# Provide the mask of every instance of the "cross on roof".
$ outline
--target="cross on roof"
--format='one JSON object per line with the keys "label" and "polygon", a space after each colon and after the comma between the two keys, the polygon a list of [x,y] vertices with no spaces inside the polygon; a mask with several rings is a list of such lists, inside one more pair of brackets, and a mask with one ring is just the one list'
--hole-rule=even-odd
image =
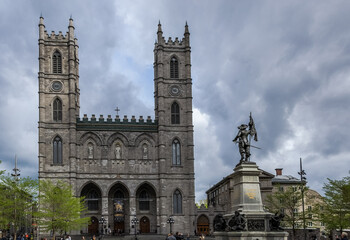
{"label": "cross on roof", "polygon": [[115,110],[117,113],[118,116],[120,114],[118,114],[120,110],[117,106]]}

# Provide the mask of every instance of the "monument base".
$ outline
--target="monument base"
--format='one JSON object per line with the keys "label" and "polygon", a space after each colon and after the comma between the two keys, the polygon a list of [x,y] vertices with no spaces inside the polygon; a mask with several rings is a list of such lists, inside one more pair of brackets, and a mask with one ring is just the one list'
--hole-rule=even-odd
{"label": "monument base", "polygon": [[276,223],[271,223],[272,216],[273,214],[265,211],[262,202],[259,177],[260,171],[255,162],[240,162],[235,168],[230,180],[230,186],[232,187],[231,202],[231,213],[224,215],[222,221],[226,223],[226,227],[224,231],[221,224],[221,230],[214,231],[215,240],[288,240],[288,233],[286,232],[276,230]]}
{"label": "monument base", "polygon": [[215,238],[215,240],[287,240],[288,238],[288,233],[286,232],[273,232],[255,231],[257,232],[251,231],[240,231],[238,232],[214,232],[213,234]]}

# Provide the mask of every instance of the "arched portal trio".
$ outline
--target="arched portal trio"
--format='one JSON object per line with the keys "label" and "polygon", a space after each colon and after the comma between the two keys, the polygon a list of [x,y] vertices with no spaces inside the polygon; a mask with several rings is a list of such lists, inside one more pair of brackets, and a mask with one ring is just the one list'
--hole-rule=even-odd
{"label": "arched portal trio", "polygon": [[[102,230],[106,234],[118,235],[132,233],[135,231],[131,221],[132,218],[137,217],[140,223],[136,227],[138,232],[145,233],[157,233],[159,224],[157,224],[157,199],[155,187],[151,183],[145,182],[139,185],[132,191],[122,182],[116,182],[107,189],[105,194],[98,183],[90,181],[84,184],[80,192],[80,196],[84,196],[87,209],[85,216],[91,218],[90,224],[83,232],[93,235],[94,234],[100,234]],[[99,221],[103,216],[106,221],[103,227]]]}

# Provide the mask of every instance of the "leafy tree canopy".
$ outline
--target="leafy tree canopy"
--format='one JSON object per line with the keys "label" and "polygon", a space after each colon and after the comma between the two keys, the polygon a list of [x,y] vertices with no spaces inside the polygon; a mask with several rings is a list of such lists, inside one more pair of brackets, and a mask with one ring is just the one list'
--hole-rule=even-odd
{"label": "leafy tree canopy", "polygon": [[49,180],[41,180],[39,184],[39,210],[37,214],[38,223],[41,229],[42,230],[47,232],[52,231],[54,239],[56,233],[68,232],[72,230],[76,230],[88,224],[90,218],[81,218],[82,213],[87,210],[84,201],[84,197],[75,197],[73,193],[72,189],[70,185],[62,181],[53,182]]}

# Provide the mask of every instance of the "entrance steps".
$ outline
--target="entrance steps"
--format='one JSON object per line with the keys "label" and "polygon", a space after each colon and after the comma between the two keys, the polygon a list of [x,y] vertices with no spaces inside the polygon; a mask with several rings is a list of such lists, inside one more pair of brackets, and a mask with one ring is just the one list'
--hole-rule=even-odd
{"label": "entrance steps", "polygon": [[[166,235],[152,234],[141,234],[137,235],[137,240],[166,240]],[[135,235],[124,235],[122,236],[104,236],[101,240],[135,240]],[[81,236],[72,236],[72,240],[81,240]],[[212,236],[207,236],[206,235],[205,240],[214,240],[216,239]],[[199,236],[192,236],[191,235],[190,240],[199,240]],[[91,237],[87,236],[85,238],[86,240],[90,240]],[[96,240],[100,240],[97,236]],[[186,237],[183,239],[186,240]]]}

